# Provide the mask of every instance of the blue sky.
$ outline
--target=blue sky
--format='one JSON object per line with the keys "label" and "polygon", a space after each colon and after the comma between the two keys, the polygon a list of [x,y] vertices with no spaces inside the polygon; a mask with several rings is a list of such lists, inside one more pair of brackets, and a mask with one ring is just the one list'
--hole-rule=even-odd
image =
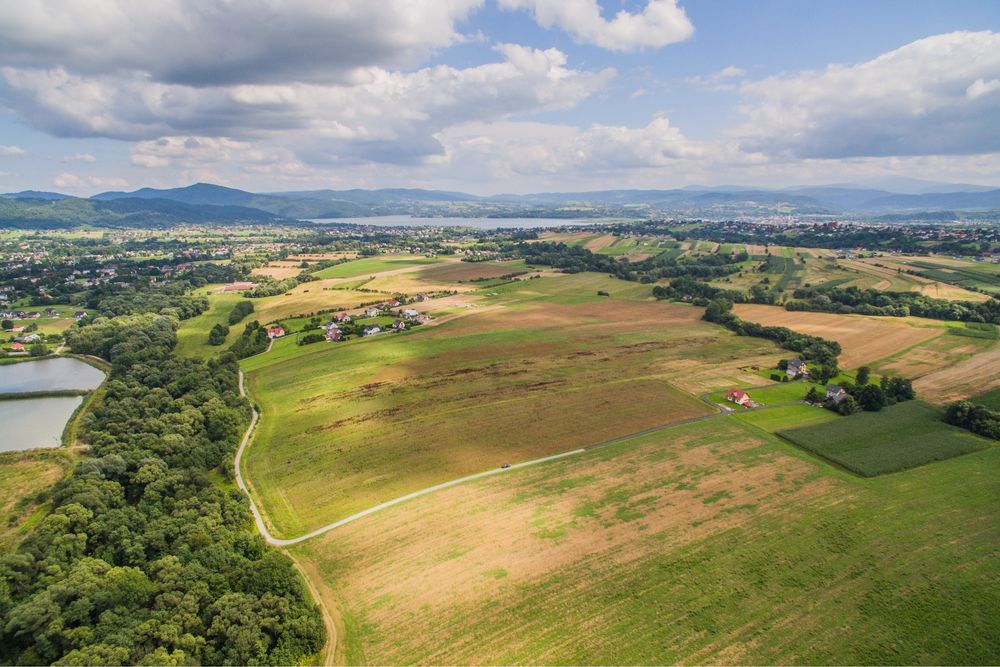
{"label": "blue sky", "polygon": [[0,191],[41,188],[88,195],[103,190],[177,186],[200,180],[260,191],[319,188],[406,186],[457,189],[480,193],[733,183],[772,187],[837,182],[872,182],[894,176],[1000,185],[1000,5],[996,2],[677,2],[667,0],[387,0],[337,4],[318,0],[246,0],[232,7],[210,0],[160,0],[140,6],[121,0],[74,3],[39,0],[8,8],[0,33]]}

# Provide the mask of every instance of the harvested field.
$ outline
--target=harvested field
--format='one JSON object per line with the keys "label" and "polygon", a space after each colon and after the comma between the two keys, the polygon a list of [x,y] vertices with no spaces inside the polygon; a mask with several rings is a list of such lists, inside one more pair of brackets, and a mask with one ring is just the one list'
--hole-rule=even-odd
{"label": "harvested field", "polygon": [[502,262],[454,262],[422,268],[414,275],[419,279],[435,282],[454,282],[493,278],[526,271],[527,267],[522,260]]}
{"label": "harvested field", "polygon": [[[317,585],[326,604],[340,612],[343,622],[341,659],[350,664],[870,664],[990,662],[1000,622],[993,609],[1000,590],[1000,562],[994,557],[999,538],[994,523],[1000,448],[865,482],[851,478],[730,417],[661,432],[591,453],[450,488],[379,513],[292,549]],[[928,632],[928,608],[936,621]]]}
{"label": "harvested field", "polygon": [[914,387],[920,397],[932,402],[943,404],[977,395],[1000,386],[1000,348],[994,343],[990,348],[967,359],[923,376],[914,382]]}
{"label": "harvested field", "polygon": [[914,345],[944,334],[944,330],[939,323],[930,323],[925,327],[918,327],[910,323],[887,318],[814,312],[788,311],[780,307],[754,304],[737,304],[733,310],[740,318],[770,326],[783,326],[805,334],[814,335],[838,341],[843,349],[839,363],[845,368],[853,368],[876,361]]}
{"label": "harvested field", "polygon": [[872,370],[877,373],[893,375],[916,379],[943,369],[947,369],[975,355],[988,351],[996,345],[996,341],[952,335],[946,333],[904,350],[871,364]]}
{"label": "harvested field", "polygon": [[266,266],[256,268],[251,271],[251,275],[256,276],[268,276],[277,280],[281,280],[299,275],[303,270],[300,266],[300,262],[275,261],[270,263]]}
{"label": "harvested field", "polygon": [[594,252],[604,249],[612,245],[617,239],[617,237],[613,235],[601,235],[589,240],[583,247]]}

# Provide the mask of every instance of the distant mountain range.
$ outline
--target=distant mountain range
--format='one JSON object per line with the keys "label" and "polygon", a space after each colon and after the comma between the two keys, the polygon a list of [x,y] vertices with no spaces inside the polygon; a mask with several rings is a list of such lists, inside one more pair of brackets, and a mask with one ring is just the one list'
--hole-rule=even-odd
{"label": "distant mountain range", "polygon": [[205,183],[170,189],[143,188],[132,192],[104,192],[89,198],[32,190],[0,195],[0,224],[7,226],[70,226],[80,224],[143,225],[166,225],[186,222],[261,223],[323,218],[339,218],[401,214],[443,216],[493,217],[529,216],[578,217],[681,215],[700,216],[768,215],[842,215],[876,217],[892,214],[904,217],[949,212],[1000,210],[1000,188],[897,179],[898,191],[845,184],[770,190],[737,186],[690,186],[679,189],[655,190],[611,190],[561,193],[505,194],[479,196],[456,192],[417,189],[337,190],[256,193]]}

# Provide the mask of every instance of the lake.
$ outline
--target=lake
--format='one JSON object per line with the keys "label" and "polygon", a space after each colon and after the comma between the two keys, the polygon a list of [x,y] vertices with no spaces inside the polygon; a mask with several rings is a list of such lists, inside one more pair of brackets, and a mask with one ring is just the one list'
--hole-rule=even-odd
{"label": "lake", "polygon": [[0,451],[14,451],[37,448],[52,448],[60,446],[62,433],[68,420],[84,399],[82,396],[72,396],[0,401],[0,423],[3,429],[3,435],[0,439]]}
{"label": "lake", "polygon": [[515,228],[540,228],[564,226],[606,224],[623,221],[619,219],[602,219],[518,218],[418,217],[403,215],[391,215],[389,216],[342,218],[328,218],[312,219],[308,222],[321,223],[345,223],[361,225],[392,227],[415,226],[450,227],[468,227],[480,229]]}
{"label": "lake", "polygon": [[76,359],[60,357],[28,362],[0,365],[0,393],[14,393],[61,390],[95,390],[104,380],[104,372],[94,367]]}

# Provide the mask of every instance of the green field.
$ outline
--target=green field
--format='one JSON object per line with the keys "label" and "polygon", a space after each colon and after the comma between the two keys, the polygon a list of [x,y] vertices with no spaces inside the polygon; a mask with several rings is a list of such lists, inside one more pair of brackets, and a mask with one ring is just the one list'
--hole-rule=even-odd
{"label": "green field", "polygon": [[968,400],[984,406],[992,410],[1000,411],[1000,388],[998,388],[973,397]]}
{"label": "green field", "polygon": [[379,256],[354,260],[329,267],[313,274],[317,279],[344,278],[369,275],[385,271],[420,265],[433,264],[443,261],[442,259],[411,255]]}
{"label": "green field", "polygon": [[342,617],[341,660],[360,664],[992,664],[1000,653],[1000,558],[1000,528],[995,520],[1000,494],[1000,447],[874,480],[850,476],[732,417],[672,429],[588,454],[463,485],[395,507],[293,549],[319,587],[324,601]]}
{"label": "green field", "polygon": [[939,409],[920,401],[910,401],[886,408],[879,412],[863,412],[835,422],[782,431],[778,434],[801,447],[865,477],[870,477],[903,470],[979,450],[989,446],[988,441],[942,422]]}
{"label": "green field", "polygon": [[839,420],[840,416],[833,412],[821,407],[802,405],[792,405],[763,410],[745,411],[734,413],[733,418],[771,433],[801,426],[831,422]]}
{"label": "green field", "polygon": [[596,296],[596,286],[627,294],[636,286],[589,273],[520,283],[497,288],[499,309],[469,312],[453,321],[403,334],[333,345],[296,346],[285,343],[243,363],[250,393],[261,408],[261,424],[245,458],[245,468],[277,532],[293,535],[410,492],[461,476],[594,443],[682,419],[709,413],[711,409],[685,390],[693,380],[719,384],[712,374],[752,356],[777,349],[701,321],[699,308]]}
{"label": "green field", "polygon": [[[211,293],[219,287],[217,285],[204,288],[197,293],[209,296],[209,309],[197,316],[181,322],[177,332],[177,353],[182,356],[205,358],[218,354],[234,341],[243,330],[245,323],[257,318],[252,313],[239,323],[230,326],[228,322],[229,315],[236,303],[247,299],[241,293],[233,292]],[[225,346],[212,346],[208,344],[208,335],[215,323],[231,327]]]}

